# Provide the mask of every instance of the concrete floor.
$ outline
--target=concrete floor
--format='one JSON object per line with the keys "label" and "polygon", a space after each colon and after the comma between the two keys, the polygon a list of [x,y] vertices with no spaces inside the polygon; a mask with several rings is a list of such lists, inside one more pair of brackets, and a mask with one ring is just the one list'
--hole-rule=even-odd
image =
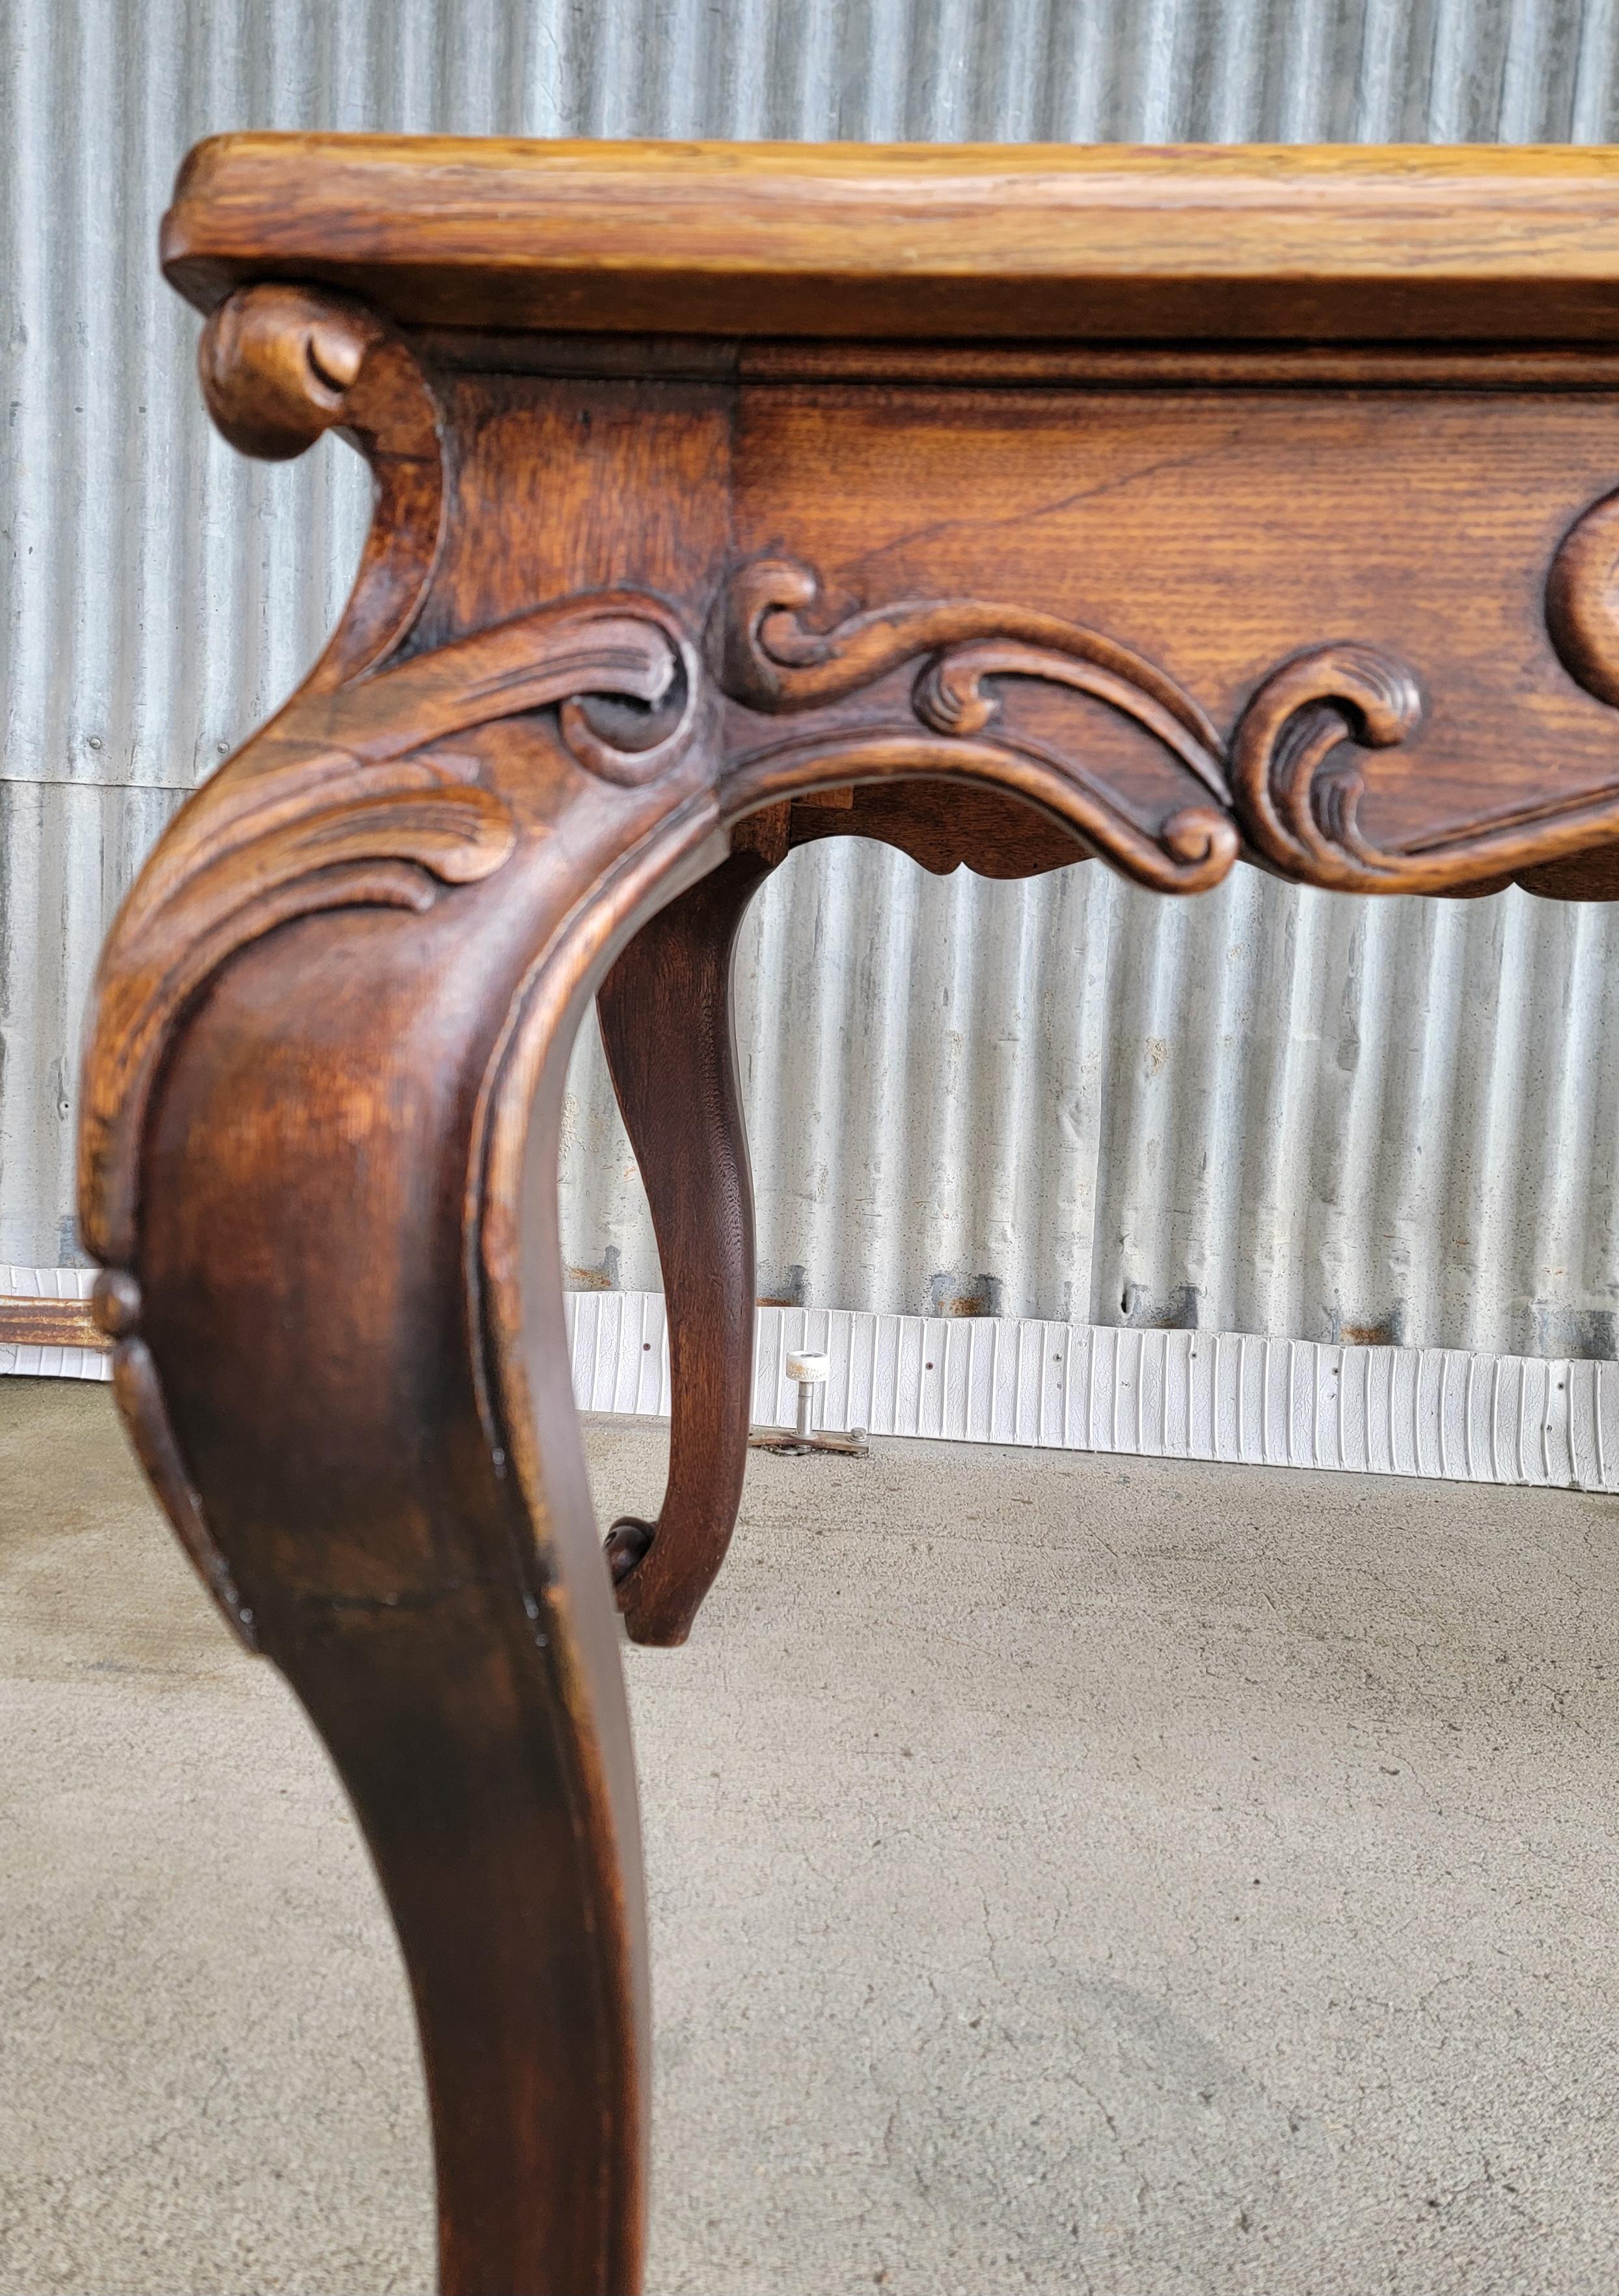
{"label": "concrete floor", "polygon": [[[1590,1497],[892,1442],[871,1464],[755,1458],[735,1556],[685,1653],[630,1653],[652,1878],[658,2053],[652,2291],[757,2296],[771,2292],[1262,2292],[1598,2291],[1619,2285],[1619,2166],[1614,2079],[1619,1506]],[[22,2292],[366,2292],[431,2286],[429,2161],[404,1985],[375,1890],[324,1759],[277,1677],[228,1643],[143,1492],[103,1389],[0,1380],[0,2290]],[[605,1423],[589,1433],[602,1513],[656,1499],[661,1431]]]}

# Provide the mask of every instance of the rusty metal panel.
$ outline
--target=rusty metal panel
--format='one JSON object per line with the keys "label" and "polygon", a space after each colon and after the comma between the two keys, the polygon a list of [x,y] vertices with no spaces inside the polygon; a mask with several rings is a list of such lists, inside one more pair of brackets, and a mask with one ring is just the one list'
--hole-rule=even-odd
{"label": "rusty metal panel", "polygon": [[[0,876],[4,964],[0,1048],[0,1259],[41,1269],[70,1264],[70,1118],[78,1013],[111,901],[177,798],[286,693],[323,642],[357,552],[365,510],[363,472],[335,441],[293,466],[246,465],[209,433],[192,376],[195,323],[156,276],[154,233],[178,156],[205,131],[259,125],[547,134],[981,138],[1600,140],[1619,135],[1619,12],[1612,0],[9,0],[0,289],[8,370],[0,627]],[[1619,1276],[1612,1133],[1618,1082],[1607,914],[1530,902],[1371,904],[1288,889],[1248,872],[1196,904],[1159,903],[1089,867],[1022,886],[931,879],[886,850],[827,841],[795,857],[764,893],[742,948],[742,1016],[766,1287],[774,1300],[826,1308],[1025,1316],[1563,1357],[1614,1356]],[[563,1199],[569,1252],[584,1284],[654,1288],[656,1254],[591,1032],[574,1062]]]}

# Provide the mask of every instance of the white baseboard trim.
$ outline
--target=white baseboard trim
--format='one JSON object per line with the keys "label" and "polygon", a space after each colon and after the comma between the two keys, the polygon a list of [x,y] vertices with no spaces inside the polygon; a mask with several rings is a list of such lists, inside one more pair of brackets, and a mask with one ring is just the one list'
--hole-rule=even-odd
{"label": "white baseboard trim", "polygon": [[[752,1415],[759,1425],[793,1425],[797,1395],[783,1369],[790,1348],[825,1351],[832,1360],[822,1418],[829,1427],[864,1426],[869,1433],[1520,1485],[1619,1491],[1619,1365],[1426,1349],[1345,1346],[1224,1333],[1126,1329],[1005,1318],[943,1318],[768,1308],[758,1310]],[[667,1416],[670,1374],[662,1294],[574,1292],[565,1300],[573,1380],[579,1407],[597,1413]],[[107,1356],[78,1348],[0,1345],[0,1374],[107,1380]],[[0,1295],[41,1300],[86,1300],[95,1271],[0,1266]]]}
{"label": "white baseboard trim", "polygon": [[[756,1424],[791,1426],[797,1396],[782,1369],[788,1349],[823,1350],[832,1359],[822,1417],[828,1427],[864,1426],[870,1433],[1590,1490],[1619,1490],[1619,1364],[1537,1360],[1451,1350],[1342,1346],[1236,1334],[1111,1328],[1007,1318],[944,1318],[764,1308],[758,1315],[752,1414]],[[666,1416],[670,1407],[668,1357],[661,1294],[579,1292],[567,1300],[574,1387],[582,1409]]]}

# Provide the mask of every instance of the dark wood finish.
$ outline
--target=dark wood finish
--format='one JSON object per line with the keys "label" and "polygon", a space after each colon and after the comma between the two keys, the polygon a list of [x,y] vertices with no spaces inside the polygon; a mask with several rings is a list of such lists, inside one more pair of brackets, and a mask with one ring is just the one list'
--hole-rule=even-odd
{"label": "dark wood finish", "polygon": [[170,276],[208,311],[201,373],[215,420],[244,452],[286,455],[335,428],[371,462],[378,508],[353,598],[309,680],[177,816],[118,918],[99,972],[83,1091],[80,1207],[121,1407],[183,1544],[236,1632],[282,1666],[331,1746],[382,1874],[416,1996],[438,2147],[443,2285],[452,2292],[630,2291],[640,2278],[647,2030],[636,1811],[612,1586],[591,1512],[565,1350],[555,1179],[564,1065],[579,1013],[598,988],[615,1077],[652,1195],[669,1290],[677,1398],[670,1480],[655,1531],[620,1526],[611,1556],[631,1632],[679,1640],[725,1550],[739,1486],[753,1282],[745,1157],[728,1037],[728,948],[746,897],[795,842],[874,834],[933,866],[1016,875],[1097,856],[1164,892],[1213,887],[1241,857],[1302,882],[1363,892],[1473,892],[1515,880],[1558,898],[1619,892],[1619,156],[1612,152],[834,152],[250,136],[204,145],[185,168],[164,236]]}
{"label": "dark wood finish", "polygon": [[[719,676],[731,697],[727,785],[733,798],[777,799],[797,785],[946,772],[998,783],[1062,818],[1129,873],[1163,889],[1198,890],[1225,873],[1240,846],[1284,873],[1349,890],[1447,891],[1613,842],[1619,829],[1608,715],[1569,640],[1568,581],[1549,589],[1566,537],[1610,492],[1612,413],[1601,394],[1490,398],[1451,389],[1088,393],[1081,421],[1062,391],[785,385],[743,389],[734,480],[739,569],[717,614]],[[835,468],[841,483],[784,498],[783,472]],[[1570,576],[1599,619],[1601,587],[1586,556]],[[790,562],[771,549],[787,521],[806,547]],[[998,603],[1021,591],[1039,610]]]}
{"label": "dark wood finish", "polygon": [[[563,1341],[555,1178],[565,1060],[579,1013],[632,927],[726,857],[714,798],[717,714],[694,642],[724,537],[725,416],[700,397],[645,410],[608,395],[514,406],[466,387],[450,528],[438,447],[449,411],[390,331],[273,287],[249,292],[204,341],[205,381],[239,434],[276,443],[337,419],[379,467],[383,519],[403,494],[432,530],[375,541],[334,643],[302,693],[184,808],[119,914],[98,976],[81,1144],[81,1229],[105,1265],[97,1300],[131,1431],[183,1541],[234,1626],[281,1665],[327,1741],[366,1833],[398,1925],[420,2021],[438,2152],[443,2286],[453,2291],[618,2292],[638,2284],[644,2216],[645,1973],[635,1793],[611,1594],[592,1516]],[[673,508],[661,546],[617,534],[595,513],[644,489]],[[534,522],[512,472],[544,468],[548,517]],[[352,381],[333,398],[332,342],[357,343]],[[389,463],[416,468],[390,495]]]}
{"label": "dark wood finish", "polygon": [[979,788],[958,788],[925,781],[867,784],[847,792],[851,801],[846,808],[833,811],[805,798],[791,807],[788,840],[793,847],[838,835],[861,836],[895,846],[936,875],[964,866],[988,878],[1019,878],[1078,864],[1089,857],[1087,849],[1071,831],[1027,805]]}
{"label": "dark wood finish", "polygon": [[745,847],[643,926],[604,981],[597,1002],[608,1064],[628,1133],[643,1172],[658,1243],[670,1334],[672,1407],[667,1489],[655,1523],[627,1517],[612,1526],[606,1549],[630,1636],[642,1644],[680,1644],[725,1556],[740,1503],[750,1429],[754,1286],[753,1204],[733,1041],[730,980],[734,940],[748,905],[771,864]]}

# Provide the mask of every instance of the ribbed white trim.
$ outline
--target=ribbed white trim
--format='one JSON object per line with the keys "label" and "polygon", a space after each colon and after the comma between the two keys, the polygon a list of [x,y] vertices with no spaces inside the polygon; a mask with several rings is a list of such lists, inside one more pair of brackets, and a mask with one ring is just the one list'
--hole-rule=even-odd
{"label": "ribbed white trim", "polygon": [[[1099,1327],[1000,1318],[936,1319],[856,1311],[759,1310],[752,1410],[756,1424],[791,1426],[796,1396],[783,1370],[788,1349],[821,1349],[832,1357],[819,1423],[887,1434],[1524,1485],[1619,1490],[1619,1365],[1585,1361],[1545,1361],[1450,1350],[1341,1346],[1235,1334]],[[584,1409],[665,1415],[670,1398],[662,1298],[653,1293],[572,1293],[567,1302],[575,1390]]]}
{"label": "ribbed white trim", "polygon": [[0,1295],[59,1300],[89,1300],[93,1292],[96,1272],[95,1268],[59,1267],[26,1267],[0,1263]]}
{"label": "ribbed white trim", "polygon": [[[864,1427],[872,1433],[1524,1485],[1619,1491],[1619,1365],[1380,1347],[1347,1347],[1233,1334],[1101,1327],[1005,1318],[941,1318],[772,1308],[758,1311],[752,1415],[759,1425],[792,1426],[797,1395],[784,1369],[789,1349],[823,1350],[832,1360],[818,1419],[830,1428]],[[575,1292],[565,1300],[574,1385],[580,1408],[604,1413],[666,1416],[670,1404],[663,1298],[654,1292]],[[87,1349],[0,1346],[0,1373],[107,1380],[109,1358]],[[0,1267],[0,1292],[35,1299],[87,1299],[94,1270]]]}

